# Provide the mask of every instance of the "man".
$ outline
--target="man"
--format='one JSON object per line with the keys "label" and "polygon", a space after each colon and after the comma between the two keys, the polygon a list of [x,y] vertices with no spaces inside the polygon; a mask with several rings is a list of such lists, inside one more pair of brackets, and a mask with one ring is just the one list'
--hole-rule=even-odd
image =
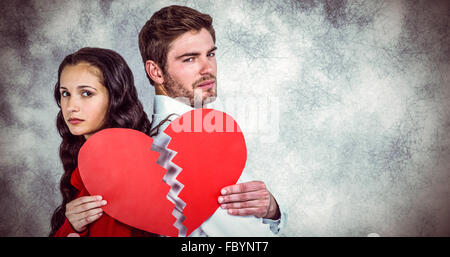
{"label": "man", "polygon": [[[194,108],[205,107],[217,98],[217,82],[216,77],[217,71],[215,37],[215,33],[210,16],[184,6],[169,6],[158,11],[147,22],[139,33],[139,46],[148,79],[155,88],[153,126],[161,132],[176,116],[170,116],[174,114],[180,115]],[[264,182],[258,181],[253,181],[227,186],[221,190],[221,195],[217,200],[222,206],[190,236],[268,236],[279,233],[280,228],[286,219],[286,213],[282,211],[274,197],[268,190]],[[247,180],[245,171],[238,182]]]}

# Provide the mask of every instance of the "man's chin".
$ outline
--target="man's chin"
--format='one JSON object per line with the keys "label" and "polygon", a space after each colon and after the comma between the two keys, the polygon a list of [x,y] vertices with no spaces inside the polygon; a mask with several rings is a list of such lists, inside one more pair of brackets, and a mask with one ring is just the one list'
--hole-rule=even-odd
{"label": "man's chin", "polygon": [[197,108],[202,108],[206,105],[215,101],[216,100],[216,96],[209,96],[201,99],[202,98],[197,98],[191,99],[191,103],[190,103],[192,107]]}
{"label": "man's chin", "polygon": [[215,88],[212,88],[206,91],[200,91],[199,89],[195,89],[193,98],[191,98],[191,106],[195,108],[201,108],[207,104],[208,104],[216,100],[217,96]]}
{"label": "man's chin", "polygon": [[217,98],[216,95],[215,96],[211,96],[207,97],[203,100],[203,105],[204,105],[214,102],[216,99]]}
{"label": "man's chin", "polygon": [[203,92],[203,98],[202,96],[203,105],[205,105],[215,101],[217,97],[217,94],[216,87],[210,89],[205,92]]}

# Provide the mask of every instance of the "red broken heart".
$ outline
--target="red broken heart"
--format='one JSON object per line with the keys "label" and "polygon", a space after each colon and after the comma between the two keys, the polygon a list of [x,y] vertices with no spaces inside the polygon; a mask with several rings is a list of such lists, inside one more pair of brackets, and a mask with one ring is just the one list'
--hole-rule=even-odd
{"label": "red broken heart", "polygon": [[[171,187],[161,180],[167,171],[156,163],[160,154],[150,149],[154,140],[141,132],[129,129],[114,128],[102,130],[88,139],[80,150],[78,158],[78,164],[81,177],[86,188],[91,195],[101,195],[109,202],[103,209],[110,216],[133,227],[155,233],[170,236],[178,236],[178,229],[173,226],[177,219],[172,214],[175,205],[166,198]],[[178,152],[171,161],[183,169],[176,179],[184,185],[178,197],[186,203],[183,213],[186,218],[183,224],[187,229],[187,236],[196,229],[216,211],[219,206],[217,200],[221,188],[236,183],[243,171],[247,157],[244,137],[239,127],[232,117],[225,113],[210,109],[196,109],[182,115],[170,124],[163,132],[172,138],[166,148]]]}

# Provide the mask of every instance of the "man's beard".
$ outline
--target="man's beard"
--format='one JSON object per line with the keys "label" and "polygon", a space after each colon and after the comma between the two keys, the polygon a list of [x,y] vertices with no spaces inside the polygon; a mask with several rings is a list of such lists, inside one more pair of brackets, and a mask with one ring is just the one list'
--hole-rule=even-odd
{"label": "man's beard", "polygon": [[[211,74],[206,75],[191,85],[194,90],[190,91],[184,87],[180,82],[174,79],[167,72],[164,77],[165,81],[163,85],[169,97],[175,98],[178,100],[195,108],[200,108],[207,104],[212,102],[216,99],[217,93],[216,91],[217,87],[217,81],[215,76]],[[215,86],[204,91],[208,93],[205,97],[202,97],[204,90],[196,87],[206,80],[215,80]]]}

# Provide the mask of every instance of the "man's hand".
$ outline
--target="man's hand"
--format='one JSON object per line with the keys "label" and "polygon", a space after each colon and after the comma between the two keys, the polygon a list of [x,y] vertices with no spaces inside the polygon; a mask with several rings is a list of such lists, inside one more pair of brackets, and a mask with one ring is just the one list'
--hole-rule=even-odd
{"label": "man's hand", "polygon": [[275,199],[267,189],[265,183],[261,181],[253,181],[249,182],[232,185],[225,187],[221,190],[221,196],[217,199],[223,209],[227,209],[229,214],[233,215],[244,216],[252,215],[258,217],[258,218],[279,219],[280,213],[278,205]]}
{"label": "man's hand", "polygon": [[80,232],[84,231],[87,227],[87,225],[99,219],[103,215],[103,210],[99,207],[106,205],[106,201],[102,200],[101,196],[84,196],[76,199],[70,202],[66,206],[66,210],[65,215],[76,232]]}

